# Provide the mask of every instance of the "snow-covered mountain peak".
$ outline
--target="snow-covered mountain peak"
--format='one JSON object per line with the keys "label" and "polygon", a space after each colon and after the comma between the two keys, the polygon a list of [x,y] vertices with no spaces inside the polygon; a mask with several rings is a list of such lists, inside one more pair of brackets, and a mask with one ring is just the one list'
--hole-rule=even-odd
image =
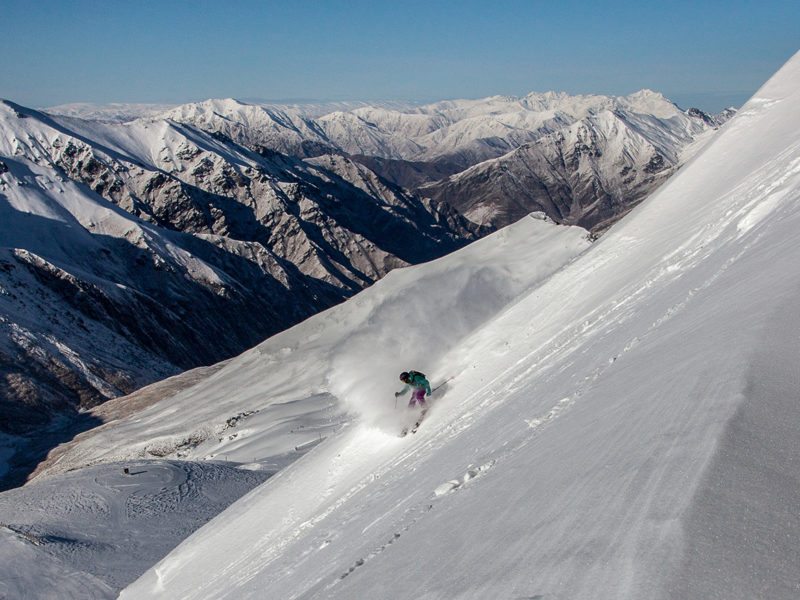
{"label": "snow-covered mountain peak", "polygon": [[570,95],[564,92],[532,92],[523,97],[493,96],[483,98],[446,100],[424,105],[384,105],[343,107],[312,118],[301,109],[287,105],[250,104],[231,98],[209,100],[177,106],[157,117],[194,125],[213,134],[221,134],[251,148],[264,148],[287,154],[309,157],[334,152],[404,161],[423,162],[441,161],[444,171],[459,171],[487,159],[495,158],[523,144],[528,143],[554,130],[603,111],[611,109],[648,115],[661,120],[673,119],[681,114],[678,108],[657,92],[643,90],[624,97],[593,95]]}
{"label": "snow-covered mountain peak", "polygon": [[223,99],[210,99],[200,102],[180,105],[158,116],[157,118],[167,118],[179,121],[189,121],[204,120],[209,121],[215,117],[220,117],[252,127],[279,126],[290,128],[303,121],[297,112],[287,107],[280,107],[248,103],[231,98]]}
{"label": "snow-covered mountain peak", "polygon": [[[156,116],[148,118],[148,120],[173,120],[179,122],[186,122],[194,124],[213,125],[215,120],[221,120],[262,125],[268,125],[270,120],[268,114],[257,106],[242,103],[234,99],[209,99],[201,102],[182,104]],[[260,120],[255,116],[260,115]]]}
{"label": "snow-covered mountain peak", "polygon": [[20,105],[10,100],[0,98],[0,118],[7,119],[13,118],[18,119],[25,118],[32,115],[41,115],[38,111]]}
{"label": "snow-covered mountain peak", "polygon": [[527,110],[538,111],[542,111],[559,109],[565,112],[570,112],[566,105],[593,105],[603,101],[604,97],[600,96],[586,95],[570,95],[565,92],[555,91],[549,91],[547,92],[530,92],[520,100],[520,104]]}
{"label": "snow-covered mountain peak", "polygon": [[209,112],[213,112],[222,115],[234,113],[256,106],[245,103],[233,98],[213,98],[197,102],[185,103],[166,111],[165,115],[174,114],[200,114]]}
{"label": "snow-covered mountain peak", "polygon": [[666,98],[663,94],[648,89],[644,89],[619,99],[619,102],[623,108],[634,112],[653,115],[658,118],[665,119],[672,117],[682,112],[674,103]]}
{"label": "snow-covered mountain peak", "polygon": [[315,124],[292,109],[244,103],[234,99],[213,99],[202,102],[180,105],[158,116],[159,119],[168,119],[189,124],[214,134],[221,134],[240,144],[251,147],[261,147],[296,156],[314,155],[320,153],[320,148],[326,148],[330,143]]}
{"label": "snow-covered mountain peak", "polygon": [[626,96],[627,99],[632,102],[668,102],[672,104],[662,93],[647,88],[643,88]]}

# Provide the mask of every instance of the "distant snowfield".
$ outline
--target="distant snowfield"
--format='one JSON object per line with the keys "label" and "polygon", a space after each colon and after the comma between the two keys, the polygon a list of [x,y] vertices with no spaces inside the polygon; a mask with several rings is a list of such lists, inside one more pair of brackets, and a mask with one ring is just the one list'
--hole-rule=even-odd
{"label": "distant snowfield", "polygon": [[[41,109],[51,114],[93,120],[111,122],[126,122],[145,117],[152,117],[170,110],[177,104],[139,103],[114,103],[106,104],[84,103],[71,103]],[[391,101],[372,103],[360,101],[321,101],[273,102],[254,99],[246,99],[242,101],[257,105],[280,110],[291,111],[299,115],[313,118],[335,111],[348,111],[360,108],[382,107],[387,109],[404,110],[411,110],[418,103]]]}
{"label": "distant snowfield", "polygon": [[[588,250],[580,232],[529,219],[432,264],[396,271],[360,295],[273,338],[171,398],[83,437],[52,469],[161,452],[196,459],[220,456],[261,469],[274,457],[317,442],[313,449],[222,512],[122,592],[122,599],[473,599],[500,598],[553,600],[644,599],[795,599],[800,597],[800,435],[800,367],[800,271],[800,57],[799,53],[673,178]],[[402,411],[393,407],[399,369],[425,370],[435,384],[450,378],[418,433],[403,439],[395,435]],[[10,540],[28,551],[23,539]]]}
{"label": "distant snowfield", "polygon": [[168,461],[134,461],[123,464],[106,464],[55,477],[0,494],[0,597],[12,599],[116,598],[118,591],[190,533],[244,493],[269,477],[270,473],[255,473],[223,464]]}
{"label": "distant snowfield", "polygon": [[84,103],[70,103],[42,109],[51,114],[77,118],[109,122],[126,122],[139,118],[157,115],[172,108],[174,104],[140,103],[114,103],[106,104]]}

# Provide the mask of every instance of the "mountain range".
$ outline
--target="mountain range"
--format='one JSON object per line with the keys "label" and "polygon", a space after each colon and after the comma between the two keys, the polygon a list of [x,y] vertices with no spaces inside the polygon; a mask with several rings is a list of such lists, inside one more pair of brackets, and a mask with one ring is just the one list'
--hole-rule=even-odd
{"label": "mountain range", "polygon": [[[307,111],[298,106],[245,104],[232,99],[209,101],[175,107],[163,114],[168,118],[227,136],[251,148],[267,148],[292,155],[313,156],[323,153],[342,153],[365,165],[389,181],[432,198],[444,200],[476,222],[496,228],[507,225],[528,212],[541,210],[554,220],[600,230],[617,219],[673,173],[720,126],[736,112],[732,108],[713,116],[696,109],[683,110],[657,92],[643,90],[625,97],[595,95],[573,96],[562,93],[532,93],[522,97],[499,96],[475,100],[453,100],[424,105],[345,106],[325,113],[325,105],[313,105]],[[75,113],[74,107],[61,108],[54,109]]]}
{"label": "mountain range", "polygon": [[51,425],[59,437],[65,423],[53,417],[70,415],[174,373],[221,361],[369,286],[393,269],[442,256],[533,211],[541,211],[554,221],[602,230],[662,182],[731,115],[711,117],[697,110],[683,111],[657,93],[644,91],[626,97],[574,96],[553,93],[442,102],[421,106],[405,104],[284,106],[249,104],[230,99],[167,107],[119,105],[104,108],[74,105],[43,112],[5,101],[0,104],[0,177],[2,272],[0,361],[1,431],[8,435],[38,434]]}

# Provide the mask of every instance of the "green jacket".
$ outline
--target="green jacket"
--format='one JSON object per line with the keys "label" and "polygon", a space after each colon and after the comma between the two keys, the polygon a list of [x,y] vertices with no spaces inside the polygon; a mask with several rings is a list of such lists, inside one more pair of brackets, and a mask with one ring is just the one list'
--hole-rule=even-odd
{"label": "green jacket", "polygon": [[411,375],[410,380],[401,391],[396,394],[398,396],[405,394],[410,388],[419,389],[425,389],[427,395],[431,395],[431,389],[430,384],[426,378],[420,373],[415,373]]}

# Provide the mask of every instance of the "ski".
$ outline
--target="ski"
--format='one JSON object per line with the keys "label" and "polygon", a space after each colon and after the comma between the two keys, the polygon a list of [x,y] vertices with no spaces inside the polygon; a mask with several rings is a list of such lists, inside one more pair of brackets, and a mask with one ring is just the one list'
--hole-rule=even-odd
{"label": "ski", "polygon": [[406,437],[409,433],[413,434],[416,433],[428,411],[428,408],[424,408],[419,417],[413,425],[409,426],[404,426],[400,433],[399,437]]}
{"label": "ski", "polygon": [[412,434],[416,433],[419,428],[419,427],[427,413],[428,409],[427,408],[422,411],[422,412],[419,418],[411,429]]}

